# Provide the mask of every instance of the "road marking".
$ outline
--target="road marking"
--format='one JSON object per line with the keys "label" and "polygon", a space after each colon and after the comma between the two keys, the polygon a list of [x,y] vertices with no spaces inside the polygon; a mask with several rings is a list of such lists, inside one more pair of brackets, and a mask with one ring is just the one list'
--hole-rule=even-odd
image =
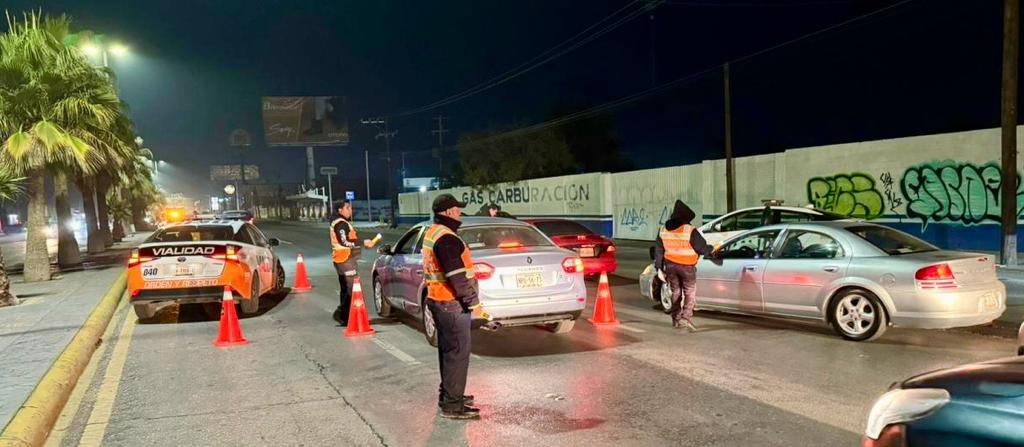
{"label": "road marking", "polygon": [[128,353],[129,346],[137,321],[131,312],[126,312],[124,323],[116,341],[93,407],[78,446],[85,446],[89,447],[102,445],[112,412]]}
{"label": "road marking", "polygon": [[408,365],[418,365],[421,363],[410,355],[391,344],[378,337],[373,338],[373,342],[392,355]]}
{"label": "road marking", "polygon": [[[103,341],[101,349],[96,351],[78,381],[66,405],[48,438],[45,445],[49,447],[61,446],[74,420],[81,408],[81,405],[86,393],[91,387],[100,362],[110,347],[108,341],[112,339],[118,324],[109,324],[101,339]],[[126,310],[128,301],[124,299],[116,310],[114,316]]]}
{"label": "road marking", "polygon": [[619,324],[619,325],[613,327],[636,333],[645,333],[646,331],[642,329],[636,328],[623,324]]}

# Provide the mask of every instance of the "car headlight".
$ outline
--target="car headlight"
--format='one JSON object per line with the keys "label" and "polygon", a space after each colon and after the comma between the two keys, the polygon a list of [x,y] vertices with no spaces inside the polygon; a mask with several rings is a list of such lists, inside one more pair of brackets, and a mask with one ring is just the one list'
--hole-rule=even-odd
{"label": "car headlight", "polygon": [[950,395],[945,389],[923,388],[921,389],[898,389],[890,391],[884,394],[875,402],[869,415],[865,435],[872,439],[878,439],[884,429],[889,425],[909,422],[921,419],[931,415],[950,402]]}

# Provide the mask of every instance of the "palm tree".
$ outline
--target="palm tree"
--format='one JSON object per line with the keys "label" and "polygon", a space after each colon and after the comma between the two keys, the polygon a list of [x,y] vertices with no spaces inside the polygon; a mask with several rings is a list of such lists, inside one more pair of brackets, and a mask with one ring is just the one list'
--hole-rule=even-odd
{"label": "palm tree", "polygon": [[[16,177],[6,170],[0,170],[0,200],[10,201],[24,194],[24,190],[21,184],[25,178]],[[10,280],[7,273],[2,253],[0,251],[0,307],[15,305],[19,303],[18,299],[10,290]]]}
{"label": "palm tree", "polygon": [[45,181],[47,168],[64,167],[92,173],[97,167],[96,157],[88,157],[98,139],[94,131],[112,125],[119,109],[110,107],[110,99],[117,102],[112,86],[106,91],[79,90],[74,87],[91,78],[96,85],[103,85],[94,78],[101,75],[92,68],[77,50],[65,46],[62,41],[69,28],[66,18],[48,19],[37,13],[29,13],[21,22],[8,16],[8,31],[0,37],[0,166],[27,178],[28,212],[28,230],[24,281],[42,281],[51,278],[45,233],[46,219],[46,202]]}

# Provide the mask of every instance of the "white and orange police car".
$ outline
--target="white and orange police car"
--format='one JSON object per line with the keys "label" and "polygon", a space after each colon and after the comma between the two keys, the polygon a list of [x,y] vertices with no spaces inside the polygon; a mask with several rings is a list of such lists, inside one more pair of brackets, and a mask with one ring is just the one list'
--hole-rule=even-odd
{"label": "white and orange police car", "polygon": [[[244,314],[253,314],[259,310],[260,296],[285,288],[285,275],[279,259],[272,249],[280,243],[276,238],[268,238],[254,225],[238,220],[186,221],[161,228],[136,249],[132,251],[128,266],[128,294],[136,314],[141,319],[152,318],[160,307],[174,303],[220,303],[225,287],[230,287]],[[219,307],[209,306],[211,312],[218,312]]]}

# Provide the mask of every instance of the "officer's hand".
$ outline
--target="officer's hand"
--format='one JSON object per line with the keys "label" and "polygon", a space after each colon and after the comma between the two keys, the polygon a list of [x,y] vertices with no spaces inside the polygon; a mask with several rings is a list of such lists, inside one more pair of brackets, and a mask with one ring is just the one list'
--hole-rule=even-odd
{"label": "officer's hand", "polygon": [[363,241],[363,245],[368,248],[374,248],[372,247],[376,244],[375,243],[373,240],[367,239]]}
{"label": "officer's hand", "polygon": [[482,305],[477,305],[471,308],[472,313],[471,315],[473,319],[477,319],[490,320],[490,314],[486,312]]}

